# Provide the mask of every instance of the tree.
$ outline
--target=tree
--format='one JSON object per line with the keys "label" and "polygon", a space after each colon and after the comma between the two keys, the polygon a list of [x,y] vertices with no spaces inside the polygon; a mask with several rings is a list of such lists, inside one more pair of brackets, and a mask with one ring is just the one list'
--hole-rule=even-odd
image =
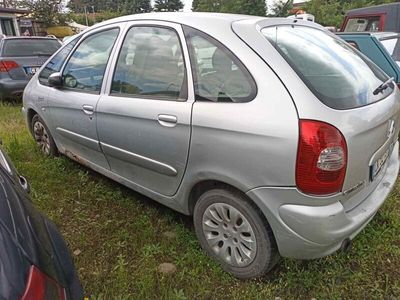
{"label": "tree", "polygon": [[70,0],[68,6],[69,9],[75,13],[84,13],[86,5],[88,11],[92,12],[93,7],[96,12],[108,12],[117,13],[120,15],[132,14],[139,13],[150,12],[152,9],[150,0]]}
{"label": "tree", "polygon": [[192,11],[197,11],[199,3],[199,0],[193,0],[192,3]]}
{"label": "tree", "polygon": [[211,0],[194,0],[192,7],[194,12],[195,11],[210,12],[231,13],[243,14],[265,16],[266,14],[266,4],[264,0],[221,0],[217,1]]}
{"label": "tree", "polygon": [[156,11],[178,11],[184,7],[184,5],[181,0],[155,0],[154,9]]}
{"label": "tree", "polygon": [[63,19],[60,10],[60,6],[61,0],[23,0],[17,2],[16,5],[17,7],[24,8],[28,9],[31,13],[32,17],[36,20],[42,21],[45,25],[49,26],[54,25],[58,25],[64,23],[60,20]]}
{"label": "tree", "polygon": [[291,14],[290,13],[293,7],[293,0],[277,0],[272,6],[271,5],[270,12],[268,15],[272,17],[286,17]]}

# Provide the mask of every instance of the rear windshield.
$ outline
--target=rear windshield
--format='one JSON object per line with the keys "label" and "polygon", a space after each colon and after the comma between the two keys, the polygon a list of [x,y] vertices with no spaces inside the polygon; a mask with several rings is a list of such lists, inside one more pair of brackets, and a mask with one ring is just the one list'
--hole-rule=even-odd
{"label": "rear windshield", "polygon": [[380,40],[381,42],[388,52],[400,67],[400,38],[398,37],[394,37],[396,38],[385,38]]}
{"label": "rear windshield", "polygon": [[4,57],[9,57],[32,56],[41,56],[39,55],[49,56],[58,50],[61,46],[57,40],[53,39],[36,39],[30,38],[28,39],[16,39],[4,40],[2,55]]}
{"label": "rear windshield", "polygon": [[380,100],[386,97],[393,91],[394,85],[392,84],[375,95],[373,93],[381,84],[389,79],[387,75],[358,51],[341,40],[322,30],[303,26],[283,26],[263,28],[262,33],[275,47],[314,94],[326,105],[335,109],[349,109],[364,106]]}

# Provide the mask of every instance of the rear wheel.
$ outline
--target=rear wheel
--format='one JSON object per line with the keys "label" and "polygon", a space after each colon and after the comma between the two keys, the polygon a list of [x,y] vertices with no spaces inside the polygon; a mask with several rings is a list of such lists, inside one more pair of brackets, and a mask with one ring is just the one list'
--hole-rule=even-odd
{"label": "rear wheel", "polygon": [[47,156],[56,156],[58,153],[56,145],[52,136],[48,128],[44,122],[39,115],[35,115],[32,119],[31,123],[33,136],[41,152]]}
{"label": "rear wheel", "polygon": [[248,199],[240,193],[233,190],[217,189],[213,189],[201,195],[196,204],[194,211],[194,223],[197,236],[203,249],[212,257],[220,263],[224,270],[241,279],[247,279],[262,276],[272,269],[279,257],[274,237],[270,228],[259,211],[249,203]]}

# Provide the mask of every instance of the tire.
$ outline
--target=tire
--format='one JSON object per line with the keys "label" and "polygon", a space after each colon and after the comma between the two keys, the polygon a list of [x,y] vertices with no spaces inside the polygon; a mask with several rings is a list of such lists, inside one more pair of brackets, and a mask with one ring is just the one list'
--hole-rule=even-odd
{"label": "tire", "polygon": [[275,266],[279,259],[276,243],[271,229],[260,211],[252,205],[246,197],[237,191],[229,189],[213,189],[202,194],[199,198],[194,209],[194,225],[196,234],[203,249],[214,259],[219,262],[223,269],[239,279],[247,279],[260,277],[266,274]]}
{"label": "tire", "polygon": [[40,150],[44,155],[49,156],[57,156],[58,152],[57,147],[51,134],[47,126],[40,116],[36,114],[32,119],[31,124],[31,131],[36,143],[39,147]]}

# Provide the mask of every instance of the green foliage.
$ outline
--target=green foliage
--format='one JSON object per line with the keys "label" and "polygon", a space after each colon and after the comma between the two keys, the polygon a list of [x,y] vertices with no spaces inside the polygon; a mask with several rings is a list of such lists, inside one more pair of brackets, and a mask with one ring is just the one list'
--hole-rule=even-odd
{"label": "green foliage", "polygon": [[314,15],[317,22],[325,26],[332,26],[339,27],[343,21],[344,16],[347,11],[351,9],[376,5],[394,2],[389,0],[324,0],[311,0],[302,7],[306,12]]}
{"label": "green foliage", "polygon": [[60,25],[64,25],[65,20],[59,10],[59,7],[61,0],[24,0],[20,1],[17,1],[16,4],[18,7],[25,8],[32,12],[32,17],[36,20],[43,22],[46,26]]}
{"label": "green foliage", "polygon": [[293,0],[278,0],[274,2],[274,3],[271,7],[268,16],[275,17],[286,17],[291,14],[290,13],[293,7]]}
{"label": "green foliage", "polygon": [[192,5],[193,11],[212,12],[229,13],[243,14],[265,16],[266,14],[266,5],[264,0],[221,0],[217,1],[211,0],[195,0]]}
{"label": "green foliage", "polygon": [[[101,12],[94,14],[96,15],[90,14],[87,15],[88,21],[88,25],[90,26],[103,21],[121,16],[123,15],[122,13],[118,12],[108,11],[104,11],[106,12]],[[70,19],[80,24],[86,25],[86,18],[84,13],[70,13],[69,16]]]}
{"label": "green foliage", "polygon": [[199,0],[193,0],[192,3],[192,11],[197,11],[199,3]]}
{"label": "green foliage", "polygon": [[155,0],[154,9],[156,11],[178,11],[184,7],[184,5],[181,0]]}
{"label": "green foliage", "polygon": [[102,12],[115,13],[119,15],[133,14],[138,13],[150,12],[152,9],[150,0],[71,0],[68,4],[68,8],[75,13],[84,13],[86,5],[87,12],[92,13],[94,7],[95,12]]}

